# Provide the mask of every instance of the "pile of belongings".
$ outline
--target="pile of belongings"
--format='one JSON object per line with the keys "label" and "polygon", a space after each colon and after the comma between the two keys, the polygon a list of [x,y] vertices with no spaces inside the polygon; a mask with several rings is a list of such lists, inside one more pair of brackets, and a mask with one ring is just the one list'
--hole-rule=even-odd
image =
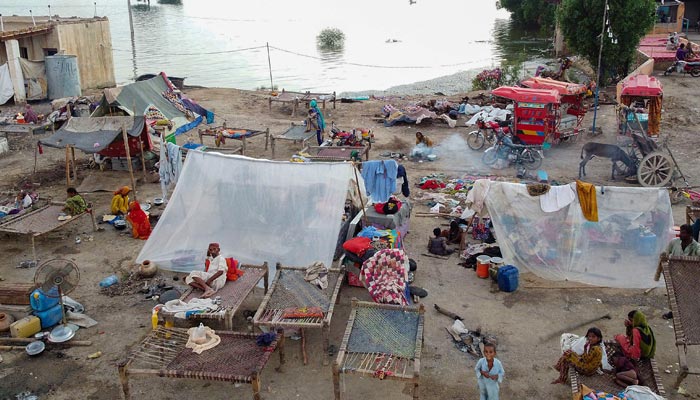
{"label": "pile of belongings", "polygon": [[442,120],[448,124],[451,128],[455,127],[457,121],[451,118],[446,114],[439,115],[423,107],[416,105],[407,105],[402,108],[398,108],[390,104],[383,106],[382,113],[385,119],[384,124],[387,127],[395,125],[396,123],[403,122],[411,124],[420,124],[423,119],[437,119]]}
{"label": "pile of belongings", "polygon": [[38,200],[38,194],[33,192],[32,193],[21,191],[14,200],[7,201],[4,205],[0,206],[0,219],[1,219],[9,215],[16,215],[22,213],[27,209],[31,208],[34,203]]}
{"label": "pile of belongings", "polygon": [[83,96],[79,97],[71,97],[56,99],[51,102],[51,106],[54,111],[48,115],[47,119],[53,123],[66,121],[71,117],[87,117],[97,107],[98,103],[92,101],[90,97]]}
{"label": "pile of belongings", "polygon": [[593,390],[585,385],[582,385],[580,393],[582,394],[581,400],[664,400],[664,398],[655,393],[649,388],[645,386],[632,385],[628,387],[616,394]]}
{"label": "pile of belongings", "polygon": [[[512,114],[512,105],[508,105],[505,109],[489,106],[481,107],[469,120],[465,122],[466,127],[467,126],[475,125],[479,119],[483,119],[484,122],[499,121],[505,121],[509,118],[507,117]],[[472,107],[478,107],[477,105]]]}
{"label": "pile of belongings", "polygon": [[447,332],[449,333],[453,340],[456,348],[463,352],[467,353],[478,359],[483,356],[483,345],[487,343],[497,345],[497,340],[495,336],[487,335],[482,334],[481,329],[477,327],[475,330],[471,331],[467,329],[461,320],[455,319],[453,325],[446,327]]}

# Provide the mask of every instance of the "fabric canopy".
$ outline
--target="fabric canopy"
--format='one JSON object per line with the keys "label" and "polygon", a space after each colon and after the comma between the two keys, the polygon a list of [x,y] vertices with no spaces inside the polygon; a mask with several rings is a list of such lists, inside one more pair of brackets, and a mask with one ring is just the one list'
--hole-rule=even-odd
{"label": "fabric canopy", "polygon": [[[162,73],[149,80],[135,82],[127,85],[114,88],[105,89],[103,97],[97,109],[93,112],[92,116],[107,116],[111,107],[116,107],[131,115],[141,116],[146,114],[150,106],[156,108],[166,118],[173,123],[172,133],[176,135],[186,132],[198,125],[206,118],[208,123],[213,122],[213,114],[197,105],[196,110],[192,110],[194,116],[193,120],[188,119],[186,113],[177,108],[169,100],[164,97],[164,93],[172,93],[172,88]],[[204,112],[208,115],[200,115]]]}
{"label": "fabric canopy", "polygon": [[[348,190],[354,178],[353,165],[349,163],[301,163],[279,162],[211,153],[192,151],[188,155],[174,191],[158,223],[137,258],[137,262],[148,260],[156,263],[161,269],[185,272],[203,269],[207,247],[210,242],[220,243],[223,256],[235,258],[242,262],[259,264],[266,261],[273,267],[276,262],[293,266],[307,266],[319,260],[329,267],[333,258]],[[364,183],[360,181],[361,193],[364,193]]]}
{"label": "fabric canopy", "polygon": [[[550,280],[571,280],[599,286],[626,288],[646,288],[659,286],[653,279],[659,256],[672,236],[673,218],[668,192],[664,188],[596,187],[598,222],[587,221],[583,216],[578,196],[573,196],[573,202],[554,212],[543,212],[540,197],[529,196],[526,185],[492,181],[485,202],[491,216],[500,248],[506,262]],[[572,191],[576,192],[576,185],[572,184]]]}
{"label": "fabric canopy", "polygon": [[57,131],[50,137],[39,140],[40,143],[49,147],[60,148],[65,148],[68,144],[87,153],[97,153],[102,151],[118,138],[121,138],[122,132],[122,128],[126,128],[128,136],[137,137],[144,133],[145,121],[144,117],[138,117],[122,116],[120,117],[78,117],[70,118],[62,128]]}
{"label": "fabric canopy", "polygon": [[14,96],[14,90],[9,71],[9,67],[7,63],[0,65],[0,105],[4,104],[10,99]]}
{"label": "fabric canopy", "polygon": [[503,86],[495,89],[491,92],[494,96],[498,96],[519,102],[547,103],[560,104],[560,95],[558,91],[553,89],[535,89]]}

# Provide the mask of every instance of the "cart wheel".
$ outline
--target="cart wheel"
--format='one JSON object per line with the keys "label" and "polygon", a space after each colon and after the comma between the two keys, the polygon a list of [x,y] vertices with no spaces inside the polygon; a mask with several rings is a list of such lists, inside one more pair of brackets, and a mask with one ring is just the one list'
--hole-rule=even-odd
{"label": "cart wheel", "polygon": [[644,157],[640,163],[637,172],[637,177],[640,184],[646,187],[659,187],[664,186],[670,182],[673,176],[674,169],[672,161],[668,155],[658,152],[652,152]]}

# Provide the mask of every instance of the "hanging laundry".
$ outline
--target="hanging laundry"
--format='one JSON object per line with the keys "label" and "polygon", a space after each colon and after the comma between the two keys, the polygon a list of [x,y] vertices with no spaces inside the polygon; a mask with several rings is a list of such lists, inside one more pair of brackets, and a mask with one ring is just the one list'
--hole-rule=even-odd
{"label": "hanging laundry", "polygon": [[167,199],[168,188],[172,185],[176,184],[182,169],[182,152],[180,147],[174,144],[168,142],[166,143],[161,142],[160,149],[159,175],[163,199]]}
{"label": "hanging laundry", "polygon": [[552,186],[547,193],[540,195],[540,205],[543,212],[555,212],[571,204],[575,200],[576,194],[569,184],[565,185],[559,186]]}
{"label": "hanging laundry", "polygon": [[373,202],[386,202],[396,189],[396,184],[398,169],[398,165],[395,160],[374,160],[372,161],[367,161],[362,164],[362,176],[365,182],[365,187],[368,195]]}
{"label": "hanging laundry", "polygon": [[595,185],[577,180],[576,179],[577,191],[582,212],[587,221],[598,222],[598,212],[596,196]]}
{"label": "hanging laundry", "polygon": [[404,166],[399,164],[398,166],[397,173],[397,181],[400,177],[401,178],[403,179],[401,189],[403,196],[407,198],[410,196],[410,192],[408,179],[405,167]]}

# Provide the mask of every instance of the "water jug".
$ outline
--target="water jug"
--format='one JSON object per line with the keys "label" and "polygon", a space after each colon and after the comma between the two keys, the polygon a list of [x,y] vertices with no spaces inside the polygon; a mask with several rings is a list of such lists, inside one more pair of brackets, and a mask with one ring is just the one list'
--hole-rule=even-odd
{"label": "water jug", "polygon": [[43,311],[33,311],[34,315],[40,319],[41,329],[45,329],[53,326],[61,322],[62,318],[62,312],[60,303],[55,305],[55,306]]}
{"label": "water jug", "polygon": [[48,293],[44,293],[41,289],[35,289],[30,295],[30,305],[34,311],[44,311],[49,309],[53,307],[59,303],[59,299],[58,288],[55,286],[48,291]]}
{"label": "water jug", "polygon": [[519,273],[518,269],[514,266],[510,265],[502,266],[498,271],[498,282],[499,290],[506,292],[512,292],[517,290],[519,282]]}

